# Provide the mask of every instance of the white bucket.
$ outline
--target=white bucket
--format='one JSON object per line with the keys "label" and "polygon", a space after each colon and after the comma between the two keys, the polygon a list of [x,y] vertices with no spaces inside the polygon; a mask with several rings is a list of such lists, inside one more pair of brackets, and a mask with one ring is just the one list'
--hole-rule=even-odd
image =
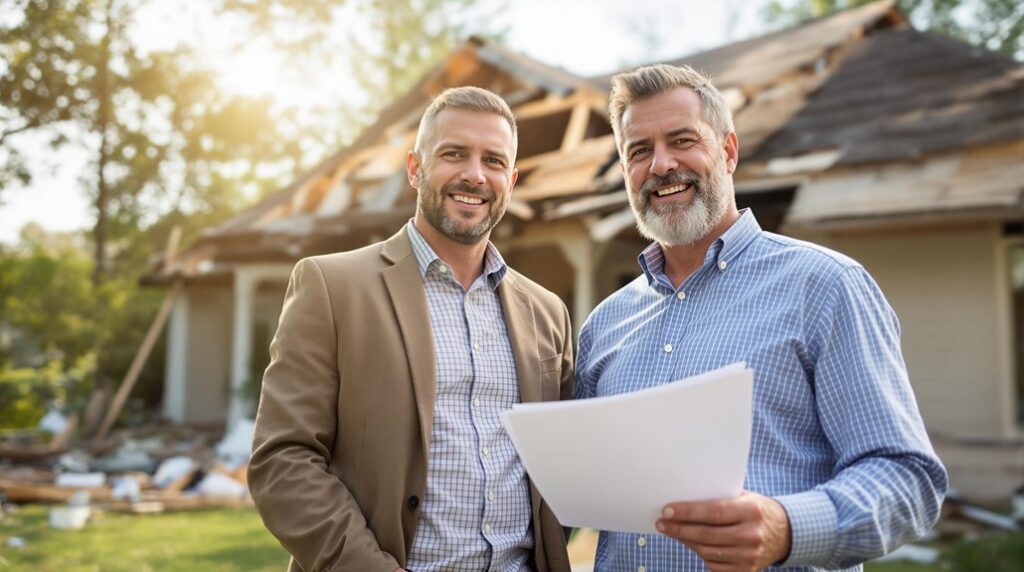
{"label": "white bucket", "polygon": [[87,521],[91,513],[91,508],[87,506],[69,506],[65,507],[57,507],[50,510],[49,517],[49,523],[52,528],[61,529],[81,529]]}

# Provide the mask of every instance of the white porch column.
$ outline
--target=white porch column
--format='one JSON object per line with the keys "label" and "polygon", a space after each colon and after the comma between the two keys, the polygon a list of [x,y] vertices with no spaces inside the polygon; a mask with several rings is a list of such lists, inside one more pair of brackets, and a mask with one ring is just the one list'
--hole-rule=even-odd
{"label": "white porch column", "polygon": [[178,297],[173,308],[168,327],[167,342],[167,353],[165,367],[165,379],[163,401],[163,416],[172,422],[183,423],[185,418],[186,374],[187,368],[188,308],[189,290],[185,288]]}
{"label": "white porch column", "polygon": [[594,244],[585,236],[578,236],[559,244],[566,258],[572,266],[574,271],[574,282],[573,286],[574,304],[572,310],[573,330],[577,333],[595,305],[596,293],[594,272],[597,255]]}
{"label": "white porch column", "polygon": [[232,350],[230,374],[229,403],[227,426],[231,429],[247,412],[250,401],[241,395],[241,389],[247,381],[251,347],[252,305],[256,282],[256,277],[251,269],[241,266],[235,268],[234,281],[234,304],[232,338]]}
{"label": "white porch column", "polygon": [[256,264],[236,267],[234,277],[234,305],[228,415],[228,429],[232,428],[239,420],[254,413],[252,400],[242,395],[241,388],[249,381],[252,344],[253,311],[254,299],[258,285],[262,282],[272,280],[287,282],[293,267],[289,264]]}

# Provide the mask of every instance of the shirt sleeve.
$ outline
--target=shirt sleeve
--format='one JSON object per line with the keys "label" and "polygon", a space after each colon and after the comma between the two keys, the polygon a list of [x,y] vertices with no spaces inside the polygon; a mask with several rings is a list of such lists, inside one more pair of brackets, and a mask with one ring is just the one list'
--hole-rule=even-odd
{"label": "shirt sleeve", "polygon": [[835,477],[809,491],[776,498],[788,513],[792,534],[791,551],[783,566],[847,567],[886,554],[906,540],[923,536],[936,521],[947,486],[946,472],[929,441],[911,389],[900,348],[898,319],[873,280],[862,267],[849,267],[837,279],[810,326],[809,346],[813,361],[813,380],[817,414],[823,431],[835,453]]}

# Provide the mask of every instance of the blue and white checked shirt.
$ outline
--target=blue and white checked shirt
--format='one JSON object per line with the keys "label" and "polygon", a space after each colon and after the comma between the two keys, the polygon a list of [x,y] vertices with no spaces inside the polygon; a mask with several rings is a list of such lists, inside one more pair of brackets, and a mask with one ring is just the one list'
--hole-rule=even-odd
{"label": "blue and white checked shirt", "polygon": [[406,226],[424,283],[431,320],[436,360],[437,393],[429,451],[426,491],[419,522],[406,568],[415,572],[440,571],[490,571],[517,572],[530,569],[534,545],[529,482],[514,447],[498,416],[520,400],[514,357],[497,288],[508,269],[493,243],[487,246],[484,273],[466,290],[454,278],[449,267],[437,256],[411,222]]}
{"label": "blue and white checked shirt", "polygon": [[[644,274],[600,304],[582,328],[576,370],[576,398],[628,393],[745,360],[755,373],[753,433],[745,488],[777,499],[788,513],[792,532],[792,551],[783,565],[811,571],[815,567],[860,569],[858,563],[889,551],[906,538],[924,534],[935,521],[947,484],[945,471],[930,444],[917,409],[901,355],[897,318],[873,280],[857,262],[825,248],[762,231],[751,212],[745,210],[738,221],[709,248],[702,266],[675,289],[664,272],[663,251],[654,243],[639,258]],[[601,532],[596,556],[597,571],[649,572],[706,570],[703,560],[685,546],[666,536]],[[715,438],[702,434],[683,438]]]}

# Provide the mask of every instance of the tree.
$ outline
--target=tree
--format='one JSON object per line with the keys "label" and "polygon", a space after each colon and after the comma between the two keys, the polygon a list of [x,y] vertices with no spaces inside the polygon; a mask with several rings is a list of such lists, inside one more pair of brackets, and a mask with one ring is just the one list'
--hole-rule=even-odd
{"label": "tree", "polygon": [[[1024,4],[1016,0],[900,0],[897,5],[920,28],[948,34],[1018,59],[1024,59]],[[784,27],[809,19],[828,15],[833,13],[869,3],[875,0],[798,0],[792,3],[775,0],[766,6],[763,13],[766,21],[771,27]]]}
{"label": "tree", "polygon": [[[30,174],[16,140],[19,134],[33,131],[47,136],[56,150],[70,144],[89,150],[94,168],[82,178],[84,190],[91,195],[97,213],[93,229],[94,281],[98,286],[109,273],[110,246],[155,219],[153,208],[163,206],[168,212],[217,210],[222,216],[242,203],[238,191],[246,185],[273,187],[296,168],[298,149],[281,132],[269,102],[225,95],[218,90],[210,72],[203,69],[194,53],[186,48],[143,56],[128,34],[136,11],[146,3],[128,0],[21,0],[15,6],[16,18],[0,20],[0,55],[7,66],[0,69],[0,121],[0,188],[17,180],[27,184]],[[293,167],[271,179],[257,175],[257,168],[264,163],[281,163]]]}

